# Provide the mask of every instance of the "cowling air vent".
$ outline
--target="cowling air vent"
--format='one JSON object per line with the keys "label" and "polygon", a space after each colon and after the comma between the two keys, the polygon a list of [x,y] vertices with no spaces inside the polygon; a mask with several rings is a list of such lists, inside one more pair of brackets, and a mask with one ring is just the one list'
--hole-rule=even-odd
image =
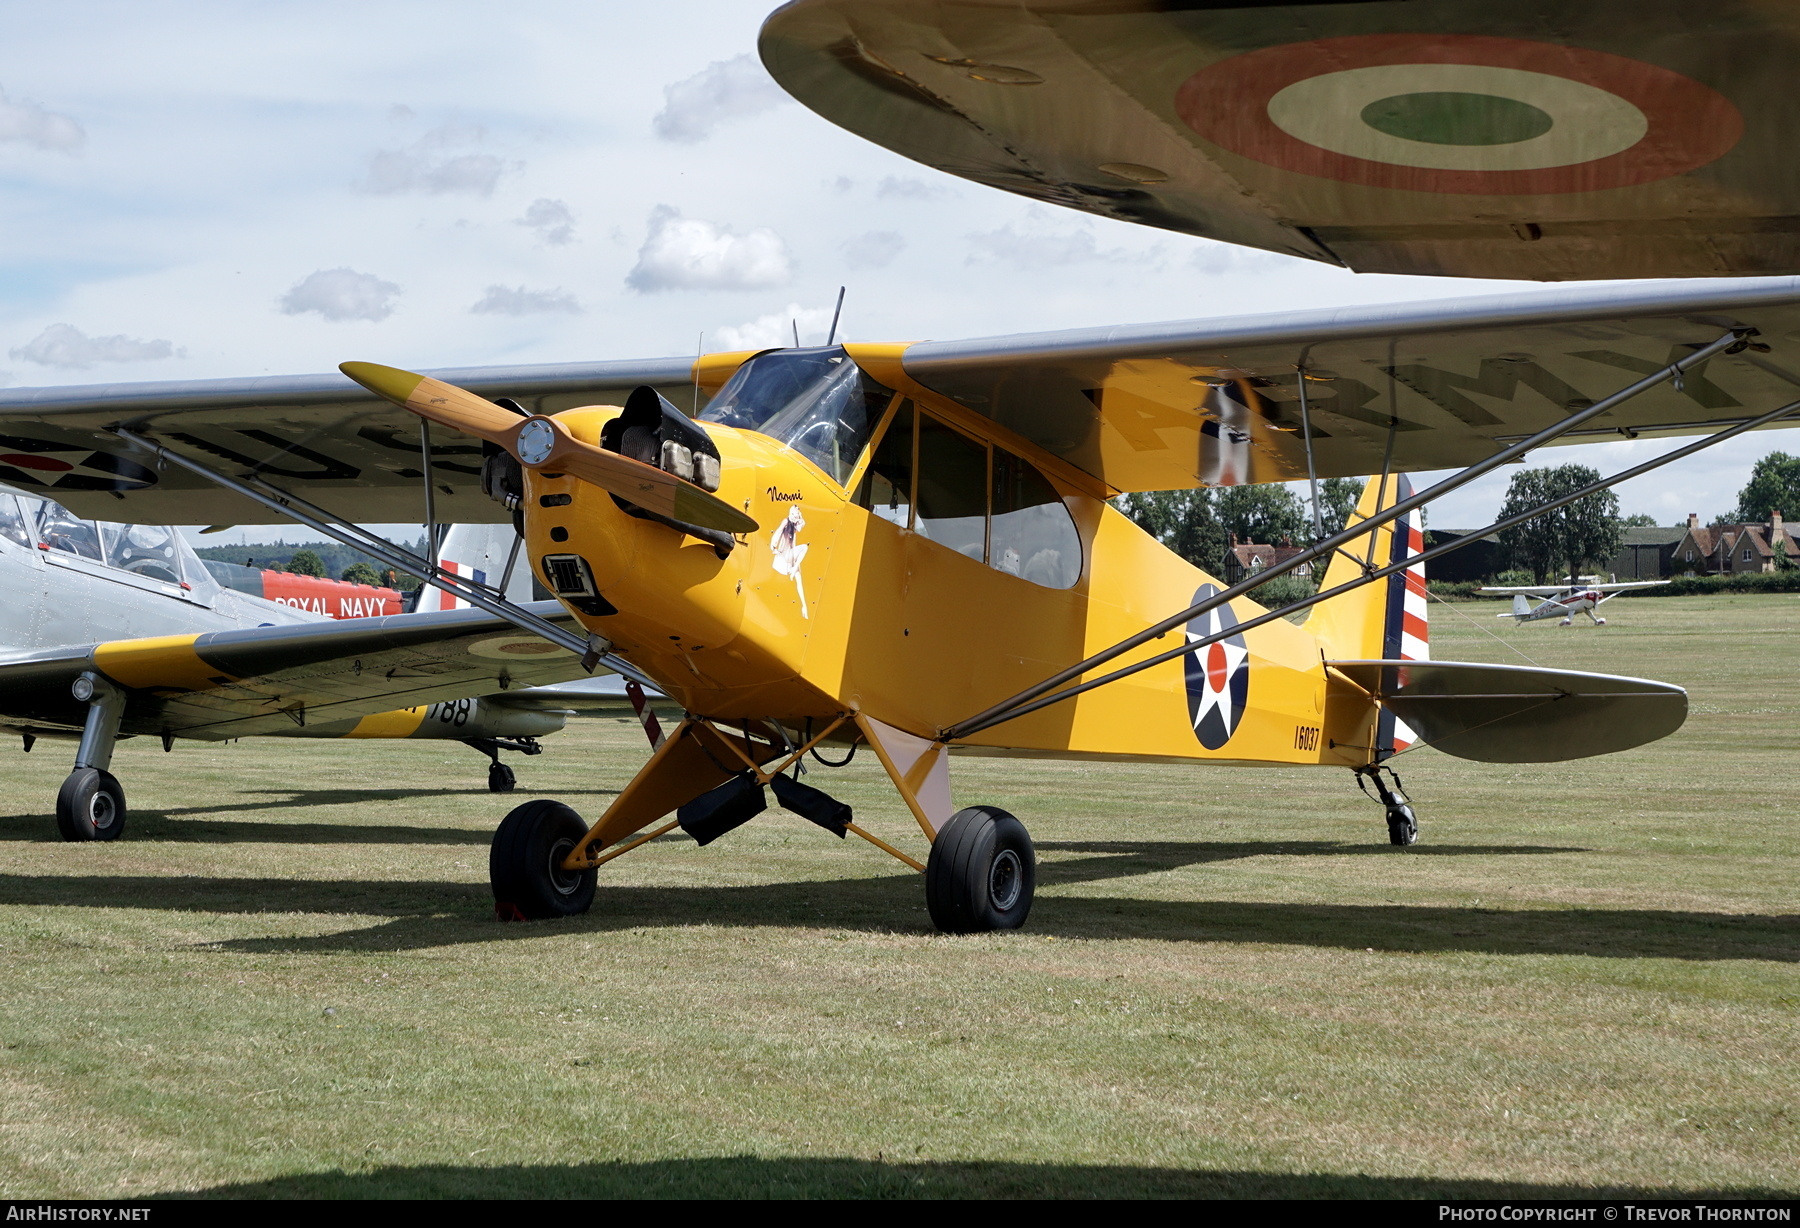
{"label": "cowling air vent", "polygon": [[553,593],[579,612],[595,616],[616,615],[617,609],[600,594],[594,583],[591,568],[584,558],[575,554],[543,555],[542,569]]}
{"label": "cowling air vent", "polygon": [[[603,448],[659,468],[713,493],[718,490],[722,466],[717,446],[705,432],[651,386],[639,386],[628,396],[622,413],[602,428],[600,443]],[[682,522],[642,508],[614,495],[615,504],[630,515],[666,525],[711,544],[721,559],[727,556],[735,544],[729,533]]]}

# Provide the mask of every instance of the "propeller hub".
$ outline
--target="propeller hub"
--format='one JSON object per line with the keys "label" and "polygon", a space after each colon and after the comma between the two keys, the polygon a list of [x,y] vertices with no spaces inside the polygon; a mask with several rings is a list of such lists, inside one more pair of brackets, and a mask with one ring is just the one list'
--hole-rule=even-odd
{"label": "propeller hub", "polygon": [[520,428],[515,441],[516,454],[521,462],[535,468],[547,462],[555,448],[557,440],[556,430],[548,420],[541,417],[533,417]]}

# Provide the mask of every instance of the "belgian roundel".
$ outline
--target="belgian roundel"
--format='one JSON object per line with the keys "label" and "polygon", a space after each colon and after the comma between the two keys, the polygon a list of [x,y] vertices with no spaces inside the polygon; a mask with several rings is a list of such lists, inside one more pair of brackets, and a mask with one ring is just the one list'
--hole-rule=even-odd
{"label": "belgian roundel", "polygon": [[[1185,673],[1189,715],[1197,738],[1207,750],[1221,749],[1233,735],[1246,709],[1250,676],[1249,655],[1243,634],[1231,634],[1186,656]],[[1192,619],[1184,629],[1190,643],[1230,630],[1238,621],[1227,604]],[[1209,583],[1196,590],[1192,604],[1200,604],[1220,591]]]}

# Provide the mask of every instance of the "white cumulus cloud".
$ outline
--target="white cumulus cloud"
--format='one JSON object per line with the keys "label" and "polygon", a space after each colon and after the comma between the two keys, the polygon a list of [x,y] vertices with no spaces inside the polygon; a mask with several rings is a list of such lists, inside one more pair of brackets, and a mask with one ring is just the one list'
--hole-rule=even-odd
{"label": "white cumulus cloud", "polygon": [[539,198],[533,202],[515,224],[533,229],[542,243],[552,246],[562,246],[571,243],[574,237],[573,225],[575,219],[568,205],[559,199]]}
{"label": "white cumulus cloud", "polygon": [[753,55],[746,53],[725,61],[714,62],[699,73],[665,88],[665,106],[652,120],[653,132],[662,139],[682,143],[696,143],[708,137],[716,127],[731,120],[761,113],[789,99]]}
{"label": "white cumulus cloud", "polygon": [[399,286],[372,275],[341,268],[316,271],[293,286],[279,301],[283,313],[293,315],[314,312],[331,321],[363,320],[378,321],[390,316],[394,309],[392,301],[401,291]]}
{"label": "white cumulus cloud", "polygon": [[465,193],[490,196],[506,166],[497,155],[475,152],[458,152],[458,148],[480,143],[485,133],[478,127],[445,125],[430,132],[405,149],[379,151],[370,158],[366,179],[358,186],[377,195],[419,192],[432,194]]}
{"label": "white cumulus cloud", "polygon": [[12,102],[0,89],[0,141],[18,141],[41,149],[73,153],[85,143],[85,132],[77,121],[68,116],[52,112],[31,101]]}
{"label": "white cumulus cloud", "polygon": [[928,200],[948,195],[948,190],[945,186],[910,177],[888,177],[882,178],[875,193],[879,199]]}
{"label": "white cumulus cloud", "polygon": [[1134,263],[1153,259],[1157,252],[1137,252],[1122,248],[1101,249],[1091,231],[1084,228],[1058,232],[1021,232],[1009,224],[994,231],[974,233],[967,236],[974,246],[968,258],[968,263],[993,262],[1009,263],[1024,268],[1062,266],[1099,261],[1118,263]]}
{"label": "white cumulus cloud", "polygon": [[49,326],[29,343],[9,350],[12,358],[48,366],[72,369],[86,368],[97,363],[146,361],[168,358],[177,352],[169,340],[142,340],[120,335],[89,337],[70,324],[58,323]]}
{"label": "white cumulus cloud", "polygon": [[647,238],[639,250],[638,261],[625,280],[632,289],[646,293],[685,289],[764,289],[787,283],[793,270],[786,243],[773,231],[764,227],[741,234],[704,220],[685,218],[670,205],[658,205],[651,213]]}
{"label": "white cumulus cloud", "polygon": [[[738,325],[719,328],[709,339],[716,349],[724,351],[786,347],[793,345],[796,326],[802,345],[821,345],[825,343],[833,312],[831,308],[804,308],[796,303],[789,303],[786,308]],[[840,321],[839,340],[844,335]]]}
{"label": "white cumulus cloud", "polygon": [[889,265],[906,246],[906,240],[899,232],[885,231],[870,231],[846,241],[842,246],[846,262],[851,268],[879,268]]}
{"label": "white cumulus cloud", "polygon": [[490,285],[482,299],[469,309],[474,313],[520,316],[530,314],[557,313],[580,314],[583,309],[573,295],[558,288],[551,290],[528,290],[523,286],[513,287]]}

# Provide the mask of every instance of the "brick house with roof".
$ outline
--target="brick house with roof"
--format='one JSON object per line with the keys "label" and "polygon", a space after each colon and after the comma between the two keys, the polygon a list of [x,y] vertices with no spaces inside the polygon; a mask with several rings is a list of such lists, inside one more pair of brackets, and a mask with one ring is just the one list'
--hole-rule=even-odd
{"label": "brick house with roof", "polygon": [[[1225,579],[1228,585],[1234,585],[1246,578],[1303,552],[1303,548],[1284,542],[1279,546],[1240,541],[1235,533],[1230,535],[1228,548],[1225,555]],[[1303,577],[1311,577],[1311,564],[1303,564],[1293,574]]]}
{"label": "brick house with roof", "polygon": [[1800,548],[1785,525],[1778,509],[1768,522],[1701,526],[1697,515],[1690,513],[1686,531],[1672,553],[1669,565],[1671,575],[1709,575],[1771,572],[1777,569],[1776,551],[1780,551],[1790,563],[1800,564]]}

